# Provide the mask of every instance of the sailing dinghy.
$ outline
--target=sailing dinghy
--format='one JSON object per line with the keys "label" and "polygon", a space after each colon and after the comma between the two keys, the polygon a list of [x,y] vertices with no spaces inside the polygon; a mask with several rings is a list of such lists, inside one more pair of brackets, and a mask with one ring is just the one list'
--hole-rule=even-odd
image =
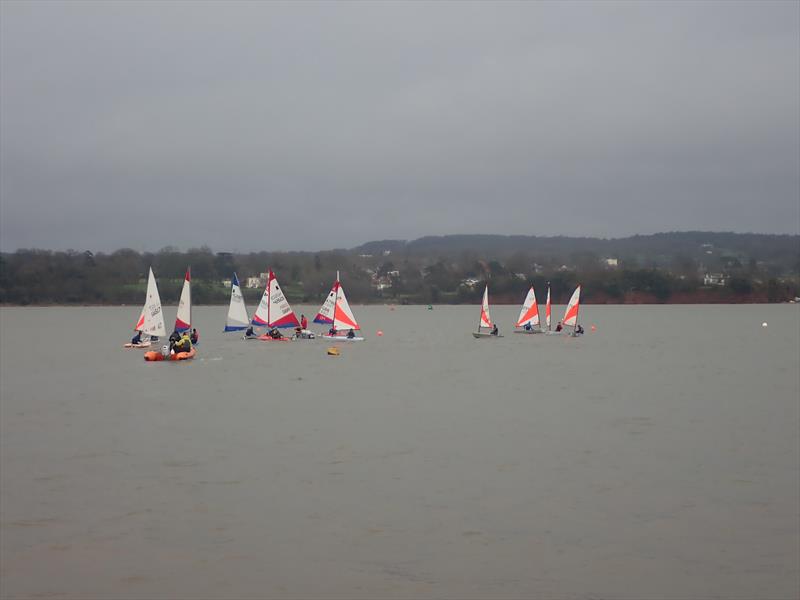
{"label": "sailing dinghy", "polygon": [[224,332],[239,331],[246,330],[250,325],[250,321],[239,282],[237,275],[234,271],[231,283],[231,295],[229,307],[224,329]]}
{"label": "sailing dinghy", "polygon": [[[155,336],[165,336],[166,332],[160,298],[155,278],[151,267],[149,271],[146,295],[146,300],[134,329],[142,334],[148,335],[148,337]],[[145,348],[150,346],[150,341],[144,341],[137,344],[128,343],[124,345],[127,348]]]}
{"label": "sailing dinghy", "polygon": [[337,334],[332,335],[328,333],[321,335],[323,339],[348,342],[363,341],[364,337],[360,336],[348,337],[347,334],[351,329],[355,332],[361,330],[350,307],[343,289],[339,280],[339,272],[337,271],[336,279],[328,296],[313,321],[322,324],[330,324]]}
{"label": "sailing dinghy", "polygon": [[559,335],[561,331],[557,332],[551,330],[551,294],[550,285],[548,281],[548,287],[546,304],[545,311],[545,320],[547,328],[546,335]]}
{"label": "sailing dinghy", "polygon": [[[282,329],[283,328],[297,328],[300,324],[289,303],[279,285],[273,271],[269,269],[268,281],[262,298],[252,320],[254,326]],[[257,337],[263,341],[290,341],[290,337],[283,336],[279,338],[274,338],[267,333]]]}
{"label": "sailing dinghy", "polygon": [[478,331],[471,334],[477,339],[488,338],[493,338],[504,337],[499,334],[496,335],[491,333],[491,331],[484,331],[481,329],[493,329],[494,327],[489,312],[488,289],[488,284],[487,284],[484,291],[479,322],[478,327]]}
{"label": "sailing dinghy", "polygon": [[513,333],[531,334],[541,333],[538,307],[534,288],[532,284],[524,301],[517,321],[515,327],[521,329],[516,329]]}
{"label": "sailing dinghy", "polygon": [[572,327],[573,329],[569,334],[570,336],[575,337],[581,335],[582,331],[577,323],[580,304],[581,285],[578,285],[572,295],[566,308],[562,324],[565,327]]}
{"label": "sailing dinghy", "polygon": [[178,307],[174,330],[181,333],[190,329],[192,320],[191,305],[191,283],[190,266],[186,271]]}

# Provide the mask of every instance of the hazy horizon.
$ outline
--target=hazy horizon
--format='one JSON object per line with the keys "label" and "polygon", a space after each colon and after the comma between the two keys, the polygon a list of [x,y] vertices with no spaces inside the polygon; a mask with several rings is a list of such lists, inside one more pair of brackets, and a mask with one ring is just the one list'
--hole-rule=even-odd
{"label": "hazy horizon", "polygon": [[467,3],[249,2],[5,2],[0,7],[0,251],[33,248],[109,251],[125,247],[145,252],[171,245],[183,250],[204,245],[233,252],[348,249],[369,241],[470,233],[611,238],[689,230],[799,234],[800,223],[800,2],[656,3],[604,2]]}

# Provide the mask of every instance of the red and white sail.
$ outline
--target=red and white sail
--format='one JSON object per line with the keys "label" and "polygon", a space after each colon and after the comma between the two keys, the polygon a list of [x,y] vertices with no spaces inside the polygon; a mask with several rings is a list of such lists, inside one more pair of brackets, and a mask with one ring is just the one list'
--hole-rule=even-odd
{"label": "red and white sail", "polygon": [[273,271],[269,268],[269,274],[266,292],[268,295],[269,300],[267,318],[267,325],[270,327],[285,328],[290,327],[297,327],[300,325],[298,320],[283,292],[278,283]]}
{"label": "red and white sail", "polygon": [[166,332],[160,298],[152,267],[149,271],[146,296],[146,300],[135,329],[140,332],[154,336],[165,336]]}
{"label": "red and white sail", "polygon": [[576,326],[580,303],[580,297],[581,287],[579,284],[573,293],[567,306],[562,323],[565,326]]}
{"label": "red and white sail", "polygon": [[550,330],[551,324],[551,298],[550,287],[548,284],[548,289],[547,294],[545,312],[545,321],[546,325]]}
{"label": "red and white sail", "polygon": [[337,281],[336,285],[338,288],[336,292],[334,314],[333,323],[335,328],[340,331],[349,329],[360,330],[359,326],[350,307],[341,284]]}
{"label": "red and white sail", "polygon": [[523,303],[523,305],[516,324],[516,327],[522,327],[528,324],[534,326],[538,326],[540,321],[539,319],[538,304],[536,298],[534,287],[532,285]]}
{"label": "red and white sail", "polygon": [[191,283],[190,268],[187,268],[178,307],[177,315],[175,323],[175,331],[181,332],[187,330],[191,327]]}
{"label": "red and white sail", "polygon": [[484,292],[482,303],[479,327],[485,327],[492,328],[493,326],[490,315],[489,311],[488,290],[488,283]]}

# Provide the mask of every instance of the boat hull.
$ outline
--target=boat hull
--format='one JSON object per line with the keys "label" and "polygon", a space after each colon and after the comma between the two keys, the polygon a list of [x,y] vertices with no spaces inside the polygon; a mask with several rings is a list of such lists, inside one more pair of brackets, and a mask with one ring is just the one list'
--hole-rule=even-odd
{"label": "boat hull", "polygon": [[473,337],[477,339],[493,339],[505,337],[502,334],[494,335],[488,332],[472,332]]}
{"label": "boat hull", "polygon": [[196,350],[194,347],[188,352],[182,352],[171,354],[166,358],[159,352],[153,351],[149,351],[144,354],[144,360],[148,362],[173,361],[180,361],[192,359],[196,356]]}
{"label": "boat hull", "polygon": [[267,342],[287,342],[291,341],[291,338],[286,336],[279,338],[274,338],[266,334],[259,336],[256,339]]}
{"label": "boat hull", "polygon": [[352,338],[348,338],[347,336],[331,336],[326,334],[319,337],[328,341],[339,342],[353,342],[364,341],[364,337],[357,336]]}

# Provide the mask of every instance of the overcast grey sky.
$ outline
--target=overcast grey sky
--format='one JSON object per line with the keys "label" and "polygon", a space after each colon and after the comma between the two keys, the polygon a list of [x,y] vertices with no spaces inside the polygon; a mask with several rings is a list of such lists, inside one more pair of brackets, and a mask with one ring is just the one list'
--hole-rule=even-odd
{"label": "overcast grey sky", "polygon": [[184,248],[207,243],[217,250],[348,248],[368,240],[454,233],[614,236],[691,229],[794,233],[800,230],[800,2],[441,2],[299,2],[20,2],[0,1],[0,249],[24,247],[155,250],[169,244]]}

